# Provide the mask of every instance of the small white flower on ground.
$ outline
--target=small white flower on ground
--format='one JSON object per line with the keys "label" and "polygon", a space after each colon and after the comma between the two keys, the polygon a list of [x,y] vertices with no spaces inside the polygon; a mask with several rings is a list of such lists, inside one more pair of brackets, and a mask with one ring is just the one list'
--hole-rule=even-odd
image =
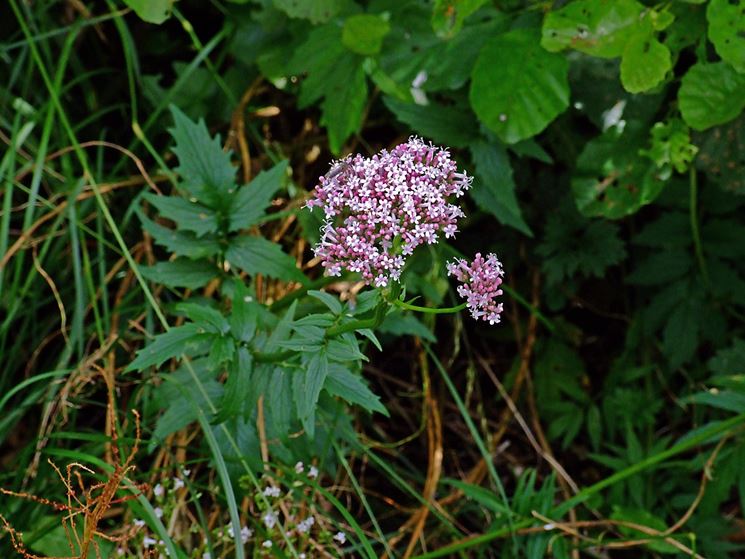
{"label": "small white flower on ground", "polygon": [[143,541],[143,547],[148,548],[158,543],[155,539],[146,536]]}
{"label": "small white flower on ground", "polygon": [[124,549],[120,548],[117,548],[117,555],[119,556],[123,556],[125,553]]}
{"label": "small white flower on ground", "polygon": [[235,537],[232,524],[227,528],[227,532],[230,539],[234,539]]}
{"label": "small white flower on ground", "polygon": [[304,470],[304,465],[302,461],[298,461],[295,465],[295,467],[294,468],[296,473],[299,474],[303,472]]}
{"label": "small white flower on ground", "polygon": [[157,507],[154,510],[155,515],[159,518],[162,518],[164,513],[162,509],[163,508]]}
{"label": "small white flower on ground", "polygon": [[276,525],[278,518],[278,514],[272,511],[267,511],[262,518],[263,522],[267,529],[272,529]]}
{"label": "small white flower on ground", "polygon": [[156,497],[160,497],[164,495],[164,490],[163,486],[159,483],[154,487],[153,492]]}
{"label": "small white flower on ground", "polygon": [[344,532],[338,531],[333,537],[334,540],[343,545],[346,541],[346,536]]}
{"label": "small white flower on ground", "polygon": [[247,526],[243,526],[241,530],[241,540],[243,544],[245,544],[253,534],[253,531],[249,528]]}
{"label": "small white flower on ground", "polygon": [[188,477],[190,475],[191,471],[190,469],[183,469],[183,475]]}
{"label": "small white flower on ground", "polygon": [[313,516],[311,516],[300,522],[297,526],[297,530],[301,533],[307,533],[314,524],[315,520]]}
{"label": "small white flower on ground", "polygon": [[272,547],[272,543],[271,540],[265,540],[262,544],[263,547],[268,549]]}
{"label": "small white flower on ground", "polygon": [[271,497],[279,497],[280,493],[280,489],[278,487],[274,486],[269,486],[264,489],[263,494],[264,496]]}
{"label": "small white flower on ground", "polygon": [[140,528],[145,526],[145,522],[143,520],[139,519],[135,519],[133,523],[134,523],[135,527]]}
{"label": "small white flower on ground", "polygon": [[204,552],[202,556],[202,559],[212,559],[211,554],[208,552]]}
{"label": "small white flower on ground", "polygon": [[181,479],[177,477],[173,478],[173,490],[175,491],[179,489],[184,487],[184,483],[182,479]]}
{"label": "small white flower on ground", "polygon": [[309,469],[308,474],[307,474],[310,479],[314,479],[318,477],[319,472],[317,468],[315,466],[311,466]]}

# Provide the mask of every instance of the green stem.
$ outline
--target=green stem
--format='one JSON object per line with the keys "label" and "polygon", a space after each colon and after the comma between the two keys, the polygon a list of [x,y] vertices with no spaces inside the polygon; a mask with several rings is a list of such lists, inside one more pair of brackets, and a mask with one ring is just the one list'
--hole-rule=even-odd
{"label": "green stem", "polygon": [[695,168],[691,166],[689,171],[690,195],[689,203],[690,217],[690,223],[697,262],[705,284],[708,288],[710,284],[706,263],[704,258],[702,241],[701,240],[698,218],[697,200],[698,196],[697,175]]}
{"label": "green stem", "polygon": [[267,353],[256,351],[252,352],[254,362],[263,363],[274,363],[282,361],[287,359],[291,357],[297,353],[296,351],[287,349],[289,350],[278,351],[278,352]]}
{"label": "green stem", "polygon": [[347,332],[364,329],[373,329],[380,325],[384,320],[387,308],[387,301],[381,300],[375,309],[373,317],[368,319],[361,319],[329,328],[326,333],[326,338],[330,338]]}
{"label": "green stem", "polygon": [[269,306],[269,310],[273,312],[286,308],[294,301],[305,295],[310,290],[317,289],[339,280],[337,277],[321,277],[321,278],[311,281],[276,301]]}
{"label": "green stem", "polygon": [[393,299],[391,303],[403,309],[431,314],[447,314],[456,313],[466,308],[467,302],[454,307],[440,308],[423,307],[407,303],[398,299]]}

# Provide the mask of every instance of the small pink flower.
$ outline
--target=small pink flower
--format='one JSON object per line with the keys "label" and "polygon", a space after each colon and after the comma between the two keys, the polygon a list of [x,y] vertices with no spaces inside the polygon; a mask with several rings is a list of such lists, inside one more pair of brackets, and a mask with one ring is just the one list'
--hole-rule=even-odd
{"label": "small pink flower", "polygon": [[307,206],[324,210],[325,220],[320,241],[314,249],[328,275],[337,276],[344,269],[360,273],[367,284],[384,287],[391,281],[398,281],[408,255],[419,245],[437,243],[440,232],[448,239],[457,232],[456,221],[464,215],[461,209],[447,200],[451,196],[460,197],[470,187],[472,178],[458,170],[448,151],[412,136],[406,143],[398,145],[391,151],[383,150],[369,159],[359,155],[342,160],[325,176],[321,177]]}
{"label": "small pink flower", "polygon": [[458,294],[466,300],[469,309],[473,318],[487,321],[491,324],[500,323],[500,314],[503,309],[503,303],[496,303],[496,298],[504,293],[499,287],[502,283],[503,271],[502,266],[495,254],[488,254],[485,259],[478,252],[470,266],[465,259],[457,259],[453,262],[447,264],[448,275],[454,276],[461,284],[457,289]]}

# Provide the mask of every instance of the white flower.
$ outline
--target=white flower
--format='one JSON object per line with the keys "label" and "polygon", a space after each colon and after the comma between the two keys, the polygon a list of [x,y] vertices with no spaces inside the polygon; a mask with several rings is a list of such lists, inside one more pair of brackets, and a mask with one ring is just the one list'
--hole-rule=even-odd
{"label": "white flower", "polygon": [[264,496],[271,497],[279,497],[280,493],[281,493],[279,488],[275,486],[269,486],[264,489],[263,494]]}
{"label": "white flower", "polygon": [[313,479],[317,478],[319,473],[318,469],[314,466],[310,466],[308,473],[308,478]]}
{"label": "white flower", "polygon": [[253,534],[253,531],[249,528],[247,526],[243,526],[241,530],[241,540],[243,544],[245,544]]}
{"label": "white flower", "polygon": [[346,541],[346,536],[344,532],[338,531],[333,537],[334,540],[343,545]]}
{"label": "white flower", "polygon": [[159,482],[154,488],[153,492],[156,497],[162,497],[164,493],[164,489],[163,487]]}
{"label": "white flower", "polygon": [[268,511],[262,518],[263,521],[267,529],[272,529],[276,525],[278,518],[278,514],[272,511]]}
{"label": "white flower", "polygon": [[163,508],[157,507],[154,510],[155,515],[159,518],[162,518],[164,513],[162,509]]}
{"label": "white flower", "polygon": [[302,473],[304,470],[304,465],[302,461],[298,461],[295,466],[295,472],[298,474]]}
{"label": "white flower", "polygon": [[272,543],[271,540],[265,540],[262,544],[263,547],[268,549],[272,547]]}
{"label": "white flower", "polygon": [[148,548],[158,543],[157,542],[156,540],[150,537],[146,536],[143,541],[143,547]]}
{"label": "white flower", "polygon": [[190,475],[191,471],[190,469],[183,469],[183,475],[188,477]]}
{"label": "white flower", "polygon": [[306,519],[300,522],[297,526],[297,530],[301,533],[307,533],[314,524],[315,520],[313,516],[311,516]]}
{"label": "white flower", "polygon": [[135,527],[140,528],[145,526],[145,522],[143,520],[139,519],[135,519],[133,523],[134,523]]}
{"label": "white flower", "polygon": [[182,479],[181,479],[177,477],[173,478],[173,491],[175,491],[179,489],[184,487],[184,483]]}
{"label": "white flower", "polygon": [[123,556],[125,553],[124,549],[118,547],[116,552],[118,556]]}
{"label": "white flower", "polygon": [[212,559],[211,554],[208,552],[204,552],[202,556],[202,559]]}

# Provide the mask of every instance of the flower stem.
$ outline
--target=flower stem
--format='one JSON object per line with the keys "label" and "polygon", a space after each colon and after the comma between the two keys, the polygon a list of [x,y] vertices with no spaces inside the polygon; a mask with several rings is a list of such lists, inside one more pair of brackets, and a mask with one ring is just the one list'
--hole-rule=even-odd
{"label": "flower stem", "polygon": [[466,302],[454,307],[440,308],[423,307],[407,303],[398,299],[391,300],[391,303],[403,309],[425,313],[430,314],[450,314],[458,312],[466,308],[467,304]]}
{"label": "flower stem", "polygon": [[699,268],[705,284],[709,287],[710,283],[703,251],[703,247],[700,234],[698,219],[697,200],[698,197],[697,174],[695,169],[692,165],[689,170],[690,195],[689,204],[691,232],[692,234],[695,252]]}

